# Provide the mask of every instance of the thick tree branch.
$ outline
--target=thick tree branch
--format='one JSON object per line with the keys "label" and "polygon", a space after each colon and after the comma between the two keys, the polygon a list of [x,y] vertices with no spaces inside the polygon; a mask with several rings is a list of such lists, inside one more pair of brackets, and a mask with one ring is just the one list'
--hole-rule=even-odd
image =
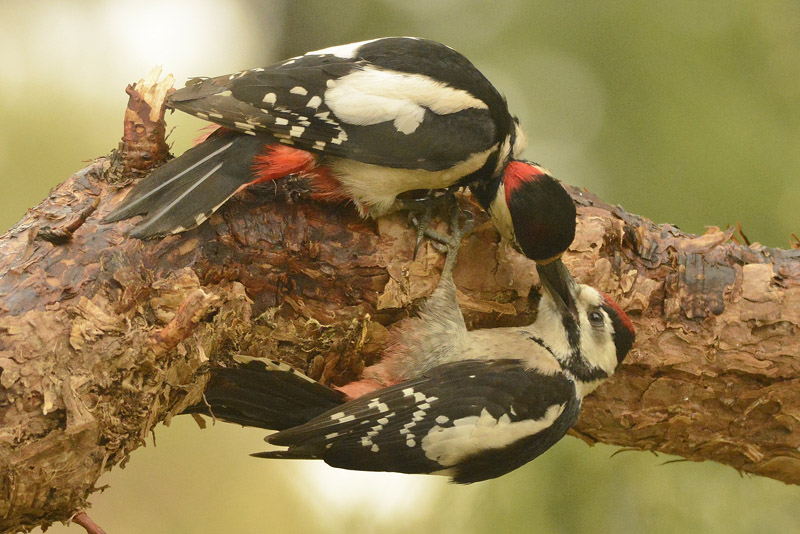
{"label": "thick tree branch", "polygon": [[[443,258],[429,246],[412,262],[414,235],[401,214],[376,221],[362,221],[351,207],[322,205],[303,199],[291,180],[239,194],[199,229],[147,243],[124,236],[132,221],[106,225],[99,222],[122,197],[107,180],[111,162],[104,157],[65,181],[0,239],[0,531],[14,531],[69,518],[83,510],[99,476],[137,448],[158,421],[168,420],[201,398],[208,366],[229,361],[231,354],[278,357],[325,383],[346,383],[380,355],[389,328],[434,288]],[[579,233],[565,261],[579,280],[610,293],[633,317],[638,333],[637,344],[617,375],[588,399],[576,430],[584,439],[672,453],[694,460],[712,460],[790,483],[800,483],[800,251],[739,245],[730,232],[711,228],[704,236],[687,235],[668,225],[659,225],[606,204],[585,191],[571,191],[579,207]],[[466,197],[461,202],[475,211],[478,228],[466,239],[455,275],[468,325],[481,327],[529,323],[538,293],[534,265],[502,243],[491,225]]]}

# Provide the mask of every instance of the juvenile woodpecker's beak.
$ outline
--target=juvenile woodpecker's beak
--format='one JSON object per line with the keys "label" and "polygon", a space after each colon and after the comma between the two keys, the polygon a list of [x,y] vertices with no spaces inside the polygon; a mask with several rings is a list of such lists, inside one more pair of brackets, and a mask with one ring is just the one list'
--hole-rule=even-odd
{"label": "juvenile woodpecker's beak", "polygon": [[543,287],[548,293],[563,313],[569,314],[577,319],[576,299],[580,288],[560,258],[551,261],[545,264],[541,264],[537,262],[536,267]]}

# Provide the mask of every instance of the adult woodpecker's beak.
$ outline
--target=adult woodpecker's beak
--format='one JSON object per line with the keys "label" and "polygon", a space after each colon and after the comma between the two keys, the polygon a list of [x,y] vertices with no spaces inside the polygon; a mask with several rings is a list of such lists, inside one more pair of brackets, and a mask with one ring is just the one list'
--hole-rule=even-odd
{"label": "adult woodpecker's beak", "polygon": [[560,258],[551,261],[545,264],[541,264],[537,262],[536,267],[543,287],[548,293],[562,312],[569,314],[577,319],[577,314],[576,301],[580,288]]}

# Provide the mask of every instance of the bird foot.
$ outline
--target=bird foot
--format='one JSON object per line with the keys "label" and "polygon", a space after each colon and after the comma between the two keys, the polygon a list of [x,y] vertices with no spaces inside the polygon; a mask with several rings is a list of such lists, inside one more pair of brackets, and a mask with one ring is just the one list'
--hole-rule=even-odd
{"label": "bird foot", "polygon": [[413,257],[416,258],[421,243],[427,238],[442,244],[446,244],[443,240],[449,239],[431,230],[430,225],[432,219],[437,212],[450,213],[450,222],[452,223],[454,210],[460,211],[452,188],[443,192],[431,190],[426,197],[411,199],[399,199],[401,206],[409,211],[409,224],[417,228],[417,236],[415,244]]}
{"label": "bird foot", "polygon": [[453,203],[451,207],[450,220],[450,230],[449,234],[443,234],[427,228],[423,229],[421,232],[426,238],[430,239],[434,247],[447,255],[441,276],[450,276],[455,266],[458,253],[463,237],[469,233],[474,227],[474,219],[472,214],[468,211],[462,210],[457,203]]}

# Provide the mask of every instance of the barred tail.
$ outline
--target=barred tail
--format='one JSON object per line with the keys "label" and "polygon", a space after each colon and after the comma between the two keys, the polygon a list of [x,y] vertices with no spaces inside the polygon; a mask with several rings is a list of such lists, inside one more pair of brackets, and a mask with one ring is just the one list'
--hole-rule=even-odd
{"label": "barred tail", "polygon": [[261,359],[239,357],[240,366],[230,368],[215,368],[204,395],[204,401],[187,409],[184,413],[196,413],[209,415],[221,420],[242,425],[274,430],[281,430],[300,425],[344,402],[344,395],[317,382],[294,370],[284,363]]}
{"label": "barred tail", "polygon": [[204,142],[188,150],[181,156],[167,163],[136,184],[120,206],[106,217],[104,222],[114,222],[144,213],[144,218],[129,235],[141,238],[180,232],[198,226],[239,190],[255,180],[252,171],[253,158],[262,151],[268,140],[262,137],[228,133],[211,136]]}

